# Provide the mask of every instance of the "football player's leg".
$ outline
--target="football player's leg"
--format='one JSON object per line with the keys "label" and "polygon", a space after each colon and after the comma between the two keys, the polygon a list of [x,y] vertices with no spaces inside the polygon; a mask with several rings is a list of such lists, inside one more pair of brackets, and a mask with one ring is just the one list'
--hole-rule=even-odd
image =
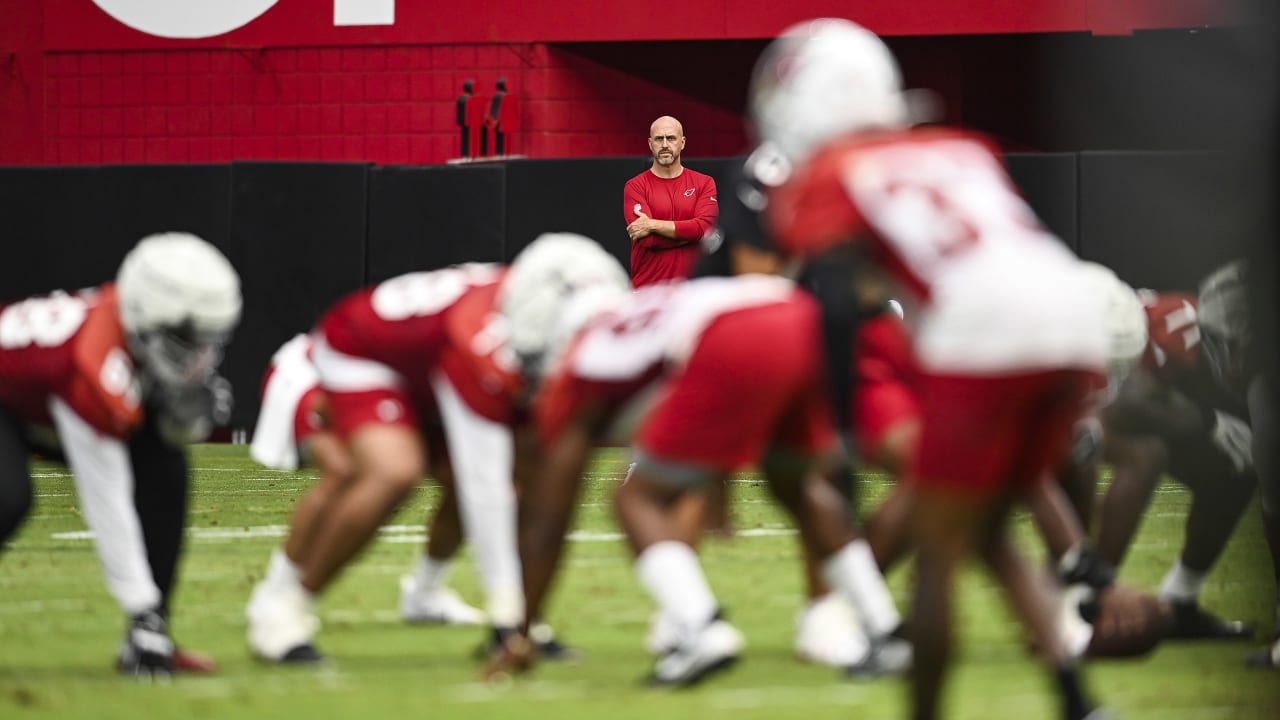
{"label": "football player's leg", "polygon": [[266,585],[299,587],[301,568],[315,544],[318,529],[326,522],[331,512],[352,480],[353,468],[349,453],[345,445],[333,432],[317,432],[307,437],[300,448],[309,463],[317,468],[319,477],[316,483],[304,493],[294,509],[288,534],[282,547],[273,552],[264,581]]}
{"label": "football player's leg", "polygon": [[1050,595],[1042,582],[1043,576],[1033,571],[1030,565],[1019,556],[1008,541],[1005,532],[1005,523],[1002,518],[993,523],[989,520],[983,524],[988,528],[1000,528],[994,535],[987,531],[981,550],[984,560],[1006,590],[1015,609],[1031,633],[1043,659],[1057,683],[1063,704],[1063,716],[1069,720],[1082,720],[1090,716],[1093,710],[1092,703],[1087,699],[1074,657],[1059,632]]}
{"label": "football player's leg", "polygon": [[1102,558],[1117,568],[1121,564],[1137,531],[1153,493],[1168,462],[1168,452],[1164,441],[1154,436],[1128,436],[1109,434],[1105,454],[1112,467],[1112,484],[1099,506],[1097,548]]}
{"label": "football player's leg", "polygon": [[182,550],[189,489],[188,465],[185,451],[162,440],[152,420],[148,420],[130,439],[129,450],[134,472],[134,499],[154,580],[161,592],[161,608],[167,612],[176,580],[178,560]]}
{"label": "football player's leg", "polygon": [[485,621],[484,613],[466,602],[448,586],[448,579],[452,566],[452,561],[462,543],[463,535],[451,470],[435,462],[434,476],[441,483],[442,495],[429,523],[427,544],[415,565],[413,574],[401,578],[401,615],[407,622],[462,625],[478,625]]}
{"label": "football player's leg", "polygon": [[637,452],[637,466],[630,482],[620,487],[614,498],[614,506],[620,524],[636,557],[636,568],[642,584],[650,592],[663,615],[676,619],[681,628],[691,631],[708,623],[715,614],[718,607],[692,548],[685,540],[687,529],[681,525],[676,511],[681,499],[689,490],[710,480],[693,468],[677,468]]}
{"label": "football player's leg", "polygon": [[321,527],[317,528],[314,546],[302,568],[301,584],[309,593],[318,593],[327,587],[346,564],[373,538],[378,528],[417,485],[424,472],[425,452],[420,436],[414,427],[406,424],[375,424],[363,425],[352,434],[349,444],[355,469],[353,481]]}
{"label": "football player's leg", "polygon": [[529,475],[520,495],[519,524],[519,546],[528,618],[543,617],[546,600],[563,552],[565,536],[572,521],[584,469],[593,445],[593,430],[583,418],[571,422],[546,449],[544,466],[541,471]]}
{"label": "football player's leg", "polygon": [[[917,451],[920,434],[920,415],[919,404],[914,392],[904,381],[882,381],[864,386],[856,395],[854,405],[855,426],[862,455],[900,480],[905,469]],[[867,537],[881,570],[885,571],[894,565],[907,549],[909,511],[912,491],[908,484],[899,482],[867,522]]]}
{"label": "football player's leg", "polygon": [[[161,612],[168,616],[177,580],[177,568],[182,549],[189,494],[189,469],[185,450],[164,441],[156,430],[155,424],[148,415],[148,420],[130,440],[129,449],[134,472],[134,499],[154,580],[161,593]],[[173,655],[173,669],[182,672],[214,672],[217,664],[204,654],[184,648],[175,648]]]}
{"label": "football player's leg", "polygon": [[984,516],[977,505],[964,493],[946,491],[936,487],[923,487],[916,495],[912,515],[912,535],[916,549],[915,586],[909,622],[913,639],[912,698],[915,719],[925,720],[937,717],[952,649],[953,603],[952,597],[957,567],[972,551]]}
{"label": "football player's leg", "polygon": [[1103,443],[1103,432],[1101,423],[1092,416],[1078,423],[1074,431],[1075,436],[1067,458],[1058,471],[1057,479],[1083,531],[1088,533],[1094,522],[1098,474],[1098,465],[1101,459]]}
{"label": "football player's leg", "polygon": [[1226,621],[1200,608],[1199,598],[1208,575],[1222,553],[1252,499],[1257,479],[1251,468],[1238,473],[1229,459],[1215,448],[1207,439],[1187,440],[1171,447],[1171,469],[1192,491],[1192,501],[1186,522],[1183,549],[1162,582],[1159,594],[1172,605],[1173,622],[1169,637],[1184,639],[1251,639],[1254,627],[1239,621]]}
{"label": "football player's leg", "polygon": [[743,639],[739,632],[720,617],[719,605],[707,581],[695,552],[682,538],[682,528],[675,515],[676,504],[687,491],[710,482],[723,482],[722,475],[709,476],[706,470],[662,461],[637,450],[635,470],[629,482],[619,488],[614,500],[616,514],[635,554],[635,571],[640,582],[658,606],[659,617],[672,624],[673,643],[661,650],[650,680],[656,684],[685,685],[698,682],[709,674],[732,665],[742,649]]}
{"label": "football player's leg", "polygon": [[32,484],[28,469],[30,453],[22,426],[7,410],[0,408],[0,544],[1,546],[10,541],[30,510],[33,500]]}
{"label": "football player's leg", "polygon": [[[1074,430],[1087,406],[1090,389],[1096,384],[1096,376],[1084,371],[1059,371],[1032,376],[1024,381],[1022,399],[1010,420],[1011,436],[1017,440],[1011,448],[1013,455],[1004,486],[1024,496],[1027,485],[1041,481],[1062,464],[1073,439]],[[1035,640],[1059,688],[1064,717],[1073,720],[1083,719],[1093,711],[1092,703],[1086,697],[1073,654],[1069,651],[1063,638],[1048,594],[1040,583],[1040,576],[1034,574],[1005,538],[1005,519],[1011,494],[993,504],[994,518],[985,525],[989,529],[981,547],[987,561],[1003,584],[1015,608]]]}
{"label": "football player's leg", "polygon": [[515,438],[509,426],[481,415],[468,405],[445,374],[438,371],[431,380],[445,430],[449,455],[454,474],[461,522],[472,547],[486,597],[486,612],[498,638],[514,637],[527,618],[517,538],[517,509],[513,478],[515,467]]}
{"label": "football player's leg", "polygon": [[1046,652],[1069,718],[1082,718],[1092,709],[1083,694],[1077,670],[1065,657],[1048,604],[1040,601],[1022,565],[1003,540],[1003,525],[1010,499],[1026,485],[1040,479],[1061,461],[1070,439],[1070,429],[1081,414],[1092,378],[1089,373],[1064,371],[989,378],[929,376],[922,391],[924,418],[918,481],[919,510],[913,523],[918,541],[916,604],[911,620],[916,646],[916,671],[913,685],[918,717],[936,717],[950,648],[950,592],[957,564],[971,551],[983,550],[1010,592],[1015,607]]}
{"label": "football player's leg", "polygon": [[[310,662],[319,660],[319,654],[310,647],[310,637],[316,625],[301,580],[302,568],[314,550],[319,528],[323,527],[352,481],[353,466],[346,446],[334,432],[323,431],[307,434],[298,448],[306,461],[317,468],[320,478],[301,498],[295,508],[284,544],[273,551],[264,578],[255,585],[246,608],[251,648],[259,655],[275,661],[292,652],[291,661]],[[274,625],[293,627],[294,631],[284,633],[282,641],[266,629]],[[298,612],[285,613],[290,608]]]}
{"label": "football player's leg", "polygon": [[[811,593],[825,594],[832,588],[840,600],[817,600],[808,608],[817,613],[816,617],[803,616],[802,622],[826,625],[820,629],[832,635],[815,645],[805,636],[807,628],[802,623],[796,645],[802,656],[844,666],[850,674],[869,675],[901,673],[910,665],[910,650],[906,643],[890,636],[901,625],[901,619],[868,545],[855,531],[848,510],[848,503],[833,483],[817,472],[811,455],[776,449],[766,455],[763,468],[774,496],[793,517],[799,530],[807,561],[811,560],[821,577],[810,577]],[[834,459],[828,466],[839,466]]]}

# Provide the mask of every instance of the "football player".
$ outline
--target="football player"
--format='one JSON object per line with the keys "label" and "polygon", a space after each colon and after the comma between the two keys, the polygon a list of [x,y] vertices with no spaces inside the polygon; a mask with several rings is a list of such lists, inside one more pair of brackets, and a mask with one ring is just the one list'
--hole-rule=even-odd
{"label": "football player", "polygon": [[1113,465],[1113,481],[1099,509],[1098,548],[1103,558],[1116,567],[1122,562],[1156,486],[1165,472],[1193,490],[1182,553],[1162,582],[1160,593],[1171,605],[1174,614],[1169,636],[1175,639],[1250,639],[1254,628],[1238,621],[1225,621],[1200,608],[1199,597],[1208,574],[1223,550],[1252,498],[1256,482],[1251,453],[1251,429],[1242,418],[1248,415],[1243,403],[1217,387],[1203,354],[1195,295],[1143,291],[1142,296],[1150,337],[1140,363],[1102,412],[1104,457]]}
{"label": "football player", "polygon": [[849,277],[866,263],[898,282],[913,325],[922,422],[917,459],[911,471],[913,536],[917,553],[917,579],[911,629],[917,650],[912,682],[915,718],[937,717],[949,654],[952,588],[957,567],[971,553],[983,557],[1009,593],[1019,616],[1027,623],[1060,689],[1064,717],[1074,720],[1096,715],[1072,658],[1058,634],[1046,592],[1007,540],[1006,521],[1011,501],[1056,467],[1070,442],[1073,426],[1086,411],[1090,390],[1100,384],[1108,349],[1102,302],[1086,295],[1080,262],[1042,226],[1013,187],[994,148],[982,137],[949,129],[910,129],[909,105],[893,55],[875,35],[847,21],[821,20],[798,25],[772,44],[757,66],[752,89],[756,127],[797,166],[791,179],[771,194],[768,218],[783,252]]}
{"label": "football player", "polygon": [[[309,462],[319,470],[319,482],[297,503],[284,546],[273,552],[267,571],[255,595],[274,585],[297,585],[300,577],[300,568],[319,524],[325,521],[333,500],[351,476],[352,461],[346,449],[325,422],[326,404],[318,374],[310,358],[311,338],[299,334],[276,351],[264,380],[262,404],[250,450],[251,456],[265,466],[283,470],[295,470],[303,462]],[[409,623],[477,625],[484,623],[484,613],[468,604],[446,584],[452,558],[463,540],[450,467],[441,460],[446,457],[437,422],[430,422],[426,435],[433,472],[443,487],[444,494],[430,524],[427,547],[416,564],[415,572],[401,579],[401,615]],[[248,614],[254,615],[252,598]]]}
{"label": "football player", "polygon": [[328,417],[353,462],[349,477],[332,500],[327,520],[315,530],[296,585],[272,587],[254,598],[248,634],[252,652],[274,662],[311,662],[321,658],[312,641],[319,624],[313,612],[314,595],[326,589],[425,473],[427,453],[422,437],[424,417],[441,416],[464,531],[472,540],[487,598],[487,614],[496,648],[525,641],[517,629],[525,620],[525,604],[515,537],[516,507],[512,483],[514,447],[511,427],[523,396],[536,384],[539,367],[524,360],[527,347],[558,327],[565,302],[584,288],[623,294],[629,286],[625,271],[593,240],[570,234],[548,234],[537,239],[517,257],[509,271],[497,265],[465,265],[432,272],[408,274],[352,294],[336,303],[319,321],[311,354],[328,406]]}
{"label": "football player", "polygon": [[[708,278],[641,289],[624,308],[593,323],[575,341],[536,400],[536,420],[546,448],[546,466],[522,508],[522,550],[531,609],[540,604],[557,564],[588,452],[604,437],[632,438],[635,468],[615,496],[615,509],[636,557],[636,574],[658,605],[660,616],[675,625],[673,643],[659,650],[651,680],[662,685],[687,685],[735,662],[743,646],[742,635],[724,619],[679,519],[680,499],[725,479],[735,469],[758,461],[776,498],[795,517],[804,545],[820,563],[826,579],[858,611],[869,638],[850,670],[862,674],[898,673],[910,664],[910,646],[894,636],[900,619],[866,542],[856,535],[844,501],[823,472],[830,472],[841,455],[823,378],[818,318],[813,299],[783,278],[752,275],[735,278]],[[761,342],[774,350],[768,353],[755,352]]]}
{"label": "football player", "polygon": [[[216,373],[223,347],[239,320],[242,302],[238,275],[226,258],[211,245],[189,233],[166,233],[143,238],[126,256],[113,283],[73,293],[57,292],[0,307],[0,456],[7,480],[0,488],[0,543],[11,538],[32,505],[32,487],[27,462],[34,449],[64,457],[74,476],[81,510],[92,532],[109,589],[129,619],[117,665],[122,672],[149,677],[168,675],[175,669],[175,648],[168,629],[168,602],[174,583],[185,520],[187,469],[181,445],[203,439],[219,419],[225,421],[230,405],[229,386]],[[179,664],[193,670],[192,658],[179,656]]]}

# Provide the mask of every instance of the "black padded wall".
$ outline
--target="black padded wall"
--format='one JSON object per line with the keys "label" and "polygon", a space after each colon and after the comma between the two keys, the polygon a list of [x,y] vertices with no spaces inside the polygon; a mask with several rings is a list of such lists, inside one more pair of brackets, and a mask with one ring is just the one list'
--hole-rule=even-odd
{"label": "black padded wall", "polygon": [[1081,256],[1108,266],[1134,286],[1165,290],[1194,290],[1200,279],[1222,264],[1244,254],[1253,217],[1236,206],[1242,179],[1224,156],[1201,153],[1091,152],[1079,154],[1079,227]]}
{"label": "black padded wall", "polygon": [[1077,156],[1073,153],[1025,153],[1007,157],[1008,170],[1011,177],[1044,225],[1076,252],[1080,251],[1078,228],[1078,209],[1076,199],[1077,169]]}
{"label": "black padded wall", "polygon": [[363,285],[365,277],[366,200],[368,164],[234,163],[232,167],[231,239],[228,255],[241,274],[245,299],[244,318],[225,359],[224,370],[235,386],[237,402],[233,425],[242,427],[251,426],[256,416],[259,383],[272,353],[293,334],[309,331],[320,313],[342,295]]}
{"label": "black padded wall", "polygon": [[405,166],[374,167],[370,174],[366,282],[373,283],[410,271],[434,269],[461,262],[500,262],[504,260],[505,230],[505,168],[501,165],[475,165],[458,167],[440,166],[417,167]]}
{"label": "black padded wall", "polygon": [[0,296],[8,300],[61,288],[70,289],[99,284],[113,278],[125,253],[144,235],[167,231],[185,231],[195,233],[225,250],[229,234],[229,168],[225,165],[154,165],[11,170],[0,171],[0,190],[5,198],[6,232],[23,245],[17,256],[25,258],[19,262],[8,261],[0,272]]}
{"label": "black padded wall", "polygon": [[506,260],[510,260],[538,235],[545,232],[568,231],[579,233],[597,240],[625,266],[629,267],[630,247],[623,217],[622,193],[626,181],[646,168],[651,160],[632,158],[602,158],[571,160],[529,160],[508,162],[506,173]]}

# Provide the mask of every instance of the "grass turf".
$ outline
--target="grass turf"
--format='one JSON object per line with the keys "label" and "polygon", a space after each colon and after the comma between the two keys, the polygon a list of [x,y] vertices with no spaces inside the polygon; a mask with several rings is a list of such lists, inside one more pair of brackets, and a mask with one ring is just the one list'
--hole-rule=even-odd
{"label": "grass turf", "polygon": [[[479,683],[469,653],[483,639],[476,628],[405,627],[398,619],[398,577],[410,568],[423,542],[422,522],[440,494],[425,484],[321,601],[323,628],[317,642],[334,662],[320,669],[266,667],[250,659],[244,644],[243,604],[286,528],[293,505],[312,481],[309,474],[268,472],[249,461],[242,446],[195,447],[190,532],[172,626],[180,644],[212,653],[222,666],[217,676],[182,677],[165,686],[149,686],[118,677],[111,668],[124,620],[104,588],[91,543],[84,535],[71,478],[60,465],[34,465],[37,503],[20,534],[0,557],[0,717],[119,718],[388,718],[419,715],[435,718],[795,718],[902,717],[907,713],[904,686],[899,681],[846,682],[829,669],[802,665],[792,658],[793,620],[802,603],[795,539],[760,483],[743,474],[733,488],[731,514],[737,529],[760,531],[731,541],[708,540],[701,551],[710,582],[750,645],[740,666],[691,691],[654,691],[640,686],[650,662],[641,647],[652,605],[636,582],[609,512],[608,497],[626,466],[622,451],[601,451],[594,463],[549,618],[585,656],[579,665],[542,664],[534,674],[502,688]],[[1243,657],[1253,645],[1231,644],[1167,644],[1140,661],[1094,662],[1087,671],[1092,688],[1121,718],[1163,720],[1186,718],[1273,719],[1280,715],[1280,673],[1244,670]],[[1023,640],[988,577],[974,568],[962,578],[960,643],[947,701],[950,716],[960,718],[1053,718],[1058,714],[1049,682],[1027,658]],[[1204,604],[1228,617],[1250,619],[1268,631],[1274,591],[1255,507],[1246,516],[1203,594]],[[1179,550],[1188,494],[1177,484],[1162,486],[1121,576],[1130,583],[1154,588]],[[474,603],[480,600],[476,575],[465,550],[452,584]],[[858,479],[864,507],[872,507],[888,489],[887,479],[867,472]],[[1037,555],[1039,543],[1024,517],[1017,520],[1020,544]],[[891,582],[904,608],[910,570],[893,573]]]}

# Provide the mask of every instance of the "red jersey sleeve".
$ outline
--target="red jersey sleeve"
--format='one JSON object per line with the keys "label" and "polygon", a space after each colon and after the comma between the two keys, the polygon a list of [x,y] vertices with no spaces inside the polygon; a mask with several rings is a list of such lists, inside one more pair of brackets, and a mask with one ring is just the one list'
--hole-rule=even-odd
{"label": "red jersey sleeve", "polygon": [[643,188],[640,175],[629,180],[624,187],[623,210],[625,224],[629,225],[637,219],[639,211],[651,216],[651,211],[646,200],[644,186]]}
{"label": "red jersey sleeve", "polygon": [[695,207],[693,219],[679,220],[674,223],[676,238],[682,240],[698,241],[714,227],[718,219],[719,210],[716,185],[713,178],[707,175],[697,174],[698,182],[696,186],[697,201]]}

